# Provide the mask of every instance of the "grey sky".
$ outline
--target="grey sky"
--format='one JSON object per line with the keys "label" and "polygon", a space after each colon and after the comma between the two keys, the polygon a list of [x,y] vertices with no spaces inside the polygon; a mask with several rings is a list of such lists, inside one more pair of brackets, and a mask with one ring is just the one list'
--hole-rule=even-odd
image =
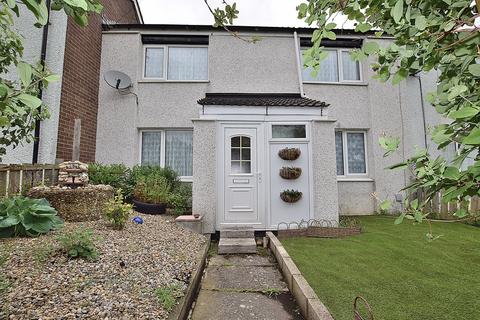
{"label": "grey sky", "polygon": [[[169,24],[198,24],[209,25],[213,24],[213,19],[203,0],[139,0],[143,15],[146,23]],[[297,18],[296,6],[302,2],[302,0],[237,0],[237,8],[240,10],[239,19],[235,21],[235,25],[276,26],[298,27],[307,25]],[[215,0],[210,0],[211,8],[218,7],[221,1]]]}

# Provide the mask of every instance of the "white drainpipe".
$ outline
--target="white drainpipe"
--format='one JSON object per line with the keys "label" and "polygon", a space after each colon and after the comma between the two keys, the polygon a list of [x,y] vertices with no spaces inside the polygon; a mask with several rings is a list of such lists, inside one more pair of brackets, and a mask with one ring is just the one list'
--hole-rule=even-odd
{"label": "white drainpipe", "polygon": [[296,31],[294,31],[294,36],[295,48],[297,64],[297,70],[299,85],[300,93],[303,98],[305,95],[303,84],[302,73],[302,64],[300,56],[300,50],[299,45],[298,36]]}

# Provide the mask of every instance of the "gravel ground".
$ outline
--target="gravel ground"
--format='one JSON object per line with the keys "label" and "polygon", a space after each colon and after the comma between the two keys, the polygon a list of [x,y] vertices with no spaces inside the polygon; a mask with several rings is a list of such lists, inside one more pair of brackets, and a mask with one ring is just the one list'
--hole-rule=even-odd
{"label": "gravel ground", "polygon": [[141,226],[129,221],[125,229],[121,231],[112,230],[104,221],[65,224],[64,231],[71,230],[82,226],[93,229],[95,234],[100,237],[97,242],[100,255],[96,261],[90,262],[82,259],[70,260],[59,251],[55,233],[35,238],[0,239],[0,319],[164,319],[169,314],[162,307],[154,293],[155,289],[171,285],[179,285],[185,290],[201,256],[206,240],[204,236],[196,234],[174,224],[174,217],[166,216],[139,215],[145,220]]}

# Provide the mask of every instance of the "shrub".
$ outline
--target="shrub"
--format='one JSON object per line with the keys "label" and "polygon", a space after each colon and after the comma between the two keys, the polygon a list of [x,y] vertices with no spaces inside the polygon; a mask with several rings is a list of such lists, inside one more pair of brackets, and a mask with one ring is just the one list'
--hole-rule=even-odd
{"label": "shrub", "polygon": [[168,203],[171,188],[167,178],[158,173],[157,173],[142,177],[138,180],[133,193],[133,197],[137,200],[147,203],[158,204],[164,204]]}
{"label": "shrub", "polygon": [[124,198],[122,194],[122,190],[118,188],[116,196],[105,204],[104,213],[105,218],[111,223],[114,229],[120,230],[124,228],[126,223],[128,220],[129,216],[132,211],[132,205],[124,203]]}
{"label": "shrub", "polygon": [[108,185],[112,186],[115,190],[122,189],[125,195],[131,194],[132,188],[129,183],[130,169],[123,164],[111,164],[107,165],[99,163],[90,163],[88,167],[89,180],[90,184],[101,184]]}
{"label": "shrub", "polygon": [[189,183],[181,183],[179,187],[175,190],[173,190],[169,197],[168,202],[170,206],[174,209],[174,214],[179,215],[184,214],[191,209],[192,205],[192,185]]}
{"label": "shrub", "polygon": [[43,199],[34,199],[22,196],[14,196],[16,197],[6,198],[0,201],[0,238],[4,237],[19,236],[37,236],[59,228],[63,225],[63,220],[57,216],[57,211],[51,206],[47,200]]}
{"label": "shrub", "polygon": [[144,178],[152,176],[161,176],[165,178],[172,189],[178,188],[180,184],[180,181],[177,174],[174,170],[167,167],[163,168],[159,166],[149,165],[137,165],[132,168],[128,181],[131,186],[136,186],[138,182]]}
{"label": "shrub", "polygon": [[62,251],[70,258],[83,258],[87,260],[95,260],[98,256],[98,252],[95,243],[96,237],[94,237],[93,230],[89,229],[79,228],[77,230],[60,235],[58,238]]}

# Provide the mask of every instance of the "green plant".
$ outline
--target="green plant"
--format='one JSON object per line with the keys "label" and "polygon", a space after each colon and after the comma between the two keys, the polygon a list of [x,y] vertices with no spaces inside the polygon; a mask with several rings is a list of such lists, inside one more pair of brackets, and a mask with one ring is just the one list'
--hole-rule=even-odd
{"label": "green plant", "polygon": [[114,229],[120,230],[124,228],[126,223],[128,220],[129,216],[132,211],[132,205],[130,204],[124,203],[124,198],[122,194],[122,189],[118,189],[114,199],[109,200],[105,205],[104,211],[104,215],[107,220],[111,223]]}
{"label": "green plant", "polygon": [[171,188],[167,178],[158,173],[155,173],[150,175],[141,177],[138,181],[134,189],[133,194],[134,199],[147,203],[156,204],[167,204],[170,194],[170,190]]}
{"label": "green plant", "polygon": [[275,296],[279,295],[282,291],[281,289],[277,288],[267,288],[262,290],[262,294],[267,295],[269,297]]}
{"label": "green plant", "polygon": [[191,209],[192,205],[192,187],[190,183],[181,183],[177,189],[173,190],[169,196],[168,200],[169,206],[173,208],[175,215],[180,215],[184,214]]}
{"label": "green plant", "polygon": [[0,274],[0,295],[6,292],[10,286],[10,282],[9,281],[5,276],[6,275]]}
{"label": "green plant", "polygon": [[90,163],[88,166],[89,182],[92,184],[100,184],[109,185],[117,189],[122,189],[124,195],[128,195],[131,191],[131,187],[128,180],[130,173],[130,169],[123,164],[112,164]]}
{"label": "green plant", "polygon": [[45,245],[47,246],[37,247],[32,250],[32,255],[34,259],[37,264],[42,264],[46,262],[54,252],[55,248],[51,245]]}
{"label": "green plant", "polygon": [[37,236],[59,228],[63,225],[63,220],[57,216],[57,211],[50,206],[49,202],[45,199],[34,199],[21,196],[6,198],[0,201],[0,238],[4,237],[21,236]]}
{"label": "green plant", "polygon": [[158,288],[155,290],[155,294],[158,300],[162,306],[165,310],[170,311],[172,310],[176,303],[177,298],[180,298],[183,294],[181,288],[178,284],[174,284],[166,287],[162,287]]}
{"label": "green plant", "polygon": [[98,252],[95,243],[97,239],[94,234],[92,229],[86,229],[82,227],[73,231],[61,234],[58,238],[62,251],[70,258],[83,258],[87,260],[95,260],[98,256]]}
{"label": "green plant", "polygon": [[144,178],[151,176],[161,176],[165,178],[169,184],[172,189],[178,188],[180,184],[180,179],[179,181],[178,174],[172,169],[167,167],[163,168],[159,166],[151,165],[135,165],[132,169],[128,178],[128,182],[132,187],[132,188],[136,186],[138,182]]}

